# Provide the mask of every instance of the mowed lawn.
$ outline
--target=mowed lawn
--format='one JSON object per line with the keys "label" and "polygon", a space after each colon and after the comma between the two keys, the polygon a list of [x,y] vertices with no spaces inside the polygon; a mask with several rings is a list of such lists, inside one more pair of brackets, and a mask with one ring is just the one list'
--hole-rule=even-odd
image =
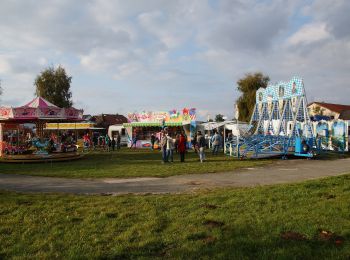
{"label": "mowed lawn", "polygon": [[19,174],[75,178],[130,177],[144,177],[148,176],[159,177],[165,177],[175,175],[194,173],[201,173],[230,171],[239,168],[261,166],[273,162],[270,160],[240,160],[222,154],[217,156],[213,156],[207,150],[207,161],[200,163],[198,157],[194,152],[190,151],[186,154],[186,163],[179,163],[179,155],[174,154],[174,163],[161,164],[161,151],[139,150],[132,150],[125,148],[121,150],[113,152],[94,152],[86,153],[82,159],[73,161],[65,162],[26,164],[16,164],[0,163],[0,173]]}
{"label": "mowed lawn", "polygon": [[350,175],[321,180],[309,181],[301,184],[239,189],[223,189],[178,195],[116,196],[91,196],[18,194],[6,192],[0,192],[0,258],[65,259],[89,259],[93,258],[130,259],[248,259],[350,259]]}

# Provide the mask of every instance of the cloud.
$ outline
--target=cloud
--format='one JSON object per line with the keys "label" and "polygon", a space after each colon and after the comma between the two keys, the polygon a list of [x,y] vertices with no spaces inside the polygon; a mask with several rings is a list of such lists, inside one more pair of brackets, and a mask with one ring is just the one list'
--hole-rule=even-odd
{"label": "cloud", "polygon": [[272,81],[287,80],[296,74],[304,77],[309,99],[348,103],[349,90],[347,81],[350,68],[350,53],[349,22],[350,2],[345,0],[286,1],[278,0],[227,0],[209,1],[195,0],[191,1],[181,0],[168,1],[156,0],[143,1],[133,0],[87,0],[15,1],[6,0],[1,2],[0,17],[0,30],[2,37],[0,44],[0,74],[5,92],[1,103],[23,103],[32,97],[34,92],[33,83],[36,75],[47,66],[61,64],[67,69],[67,73],[73,76],[72,87],[75,103],[84,107],[87,113],[113,112],[125,113],[136,110],[157,110],[195,106],[203,118],[209,113],[213,116],[219,113],[232,117],[234,103],[239,94],[236,89],[236,81],[249,72],[260,71],[269,75]]}
{"label": "cloud", "polygon": [[322,23],[314,23],[310,24],[307,24],[303,26],[295,33],[290,37],[287,40],[288,44],[293,45],[304,44],[308,44],[324,40],[330,37],[329,33],[326,29],[326,24]]}

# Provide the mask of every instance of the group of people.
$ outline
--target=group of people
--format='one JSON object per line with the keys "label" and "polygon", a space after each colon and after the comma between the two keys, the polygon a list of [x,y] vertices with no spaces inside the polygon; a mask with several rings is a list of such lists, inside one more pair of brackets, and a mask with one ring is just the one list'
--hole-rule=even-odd
{"label": "group of people", "polygon": [[86,133],[83,137],[84,149],[88,149],[92,148],[94,150],[98,149],[96,148],[101,148],[106,151],[115,151],[115,149],[119,150],[120,148],[121,138],[119,134],[117,134],[116,138],[114,135],[111,140],[110,137],[106,134],[105,136],[101,135],[100,136],[96,135],[93,135],[92,141],[88,133]]}
{"label": "group of people", "polygon": [[[185,162],[186,144],[186,142],[187,138],[186,138],[184,133],[182,132],[174,137],[172,134],[167,131],[167,129],[165,129],[161,131],[160,136],[160,148],[162,152],[162,162],[164,163],[168,163],[168,162],[172,163],[174,160],[174,151],[176,151],[180,156],[180,162]],[[154,144],[153,142],[152,147]],[[152,138],[151,141],[152,143]]]}

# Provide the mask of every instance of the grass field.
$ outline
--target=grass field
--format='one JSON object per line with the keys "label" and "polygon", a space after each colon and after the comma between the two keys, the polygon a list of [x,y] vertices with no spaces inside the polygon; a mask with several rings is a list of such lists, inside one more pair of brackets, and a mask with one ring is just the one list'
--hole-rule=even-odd
{"label": "grass field", "polygon": [[124,259],[137,258],[148,259],[152,258],[191,259],[277,259],[350,259],[350,175],[296,184],[244,189],[222,189],[214,191],[202,191],[194,194],[172,195],[124,196],[117,197],[101,196],[48,195],[22,194],[0,192],[0,258],[31,258],[35,259],[70,258],[105,258]]}
{"label": "grass field", "polygon": [[175,163],[161,164],[161,154],[159,151],[141,150],[132,150],[125,148],[120,151],[112,152],[93,152],[86,154],[84,158],[76,161],[36,164],[1,164],[0,173],[11,173],[32,175],[77,178],[121,177],[144,177],[148,176],[161,177],[193,173],[203,173],[229,171],[239,168],[259,166],[271,163],[271,160],[246,160],[242,161],[226,156],[222,154],[218,156],[211,156],[209,152],[207,154],[207,161],[203,163],[199,163],[198,156],[192,152],[187,153],[186,159],[186,163],[179,163],[179,155],[174,155]]}

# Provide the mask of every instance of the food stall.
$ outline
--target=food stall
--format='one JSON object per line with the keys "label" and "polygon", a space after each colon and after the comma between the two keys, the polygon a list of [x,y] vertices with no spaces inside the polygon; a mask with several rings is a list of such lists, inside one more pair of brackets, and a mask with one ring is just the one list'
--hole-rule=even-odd
{"label": "food stall", "polygon": [[[72,107],[68,108],[61,108],[49,102],[41,97],[37,97],[27,104],[19,107],[0,107],[0,156],[3,161],[14,161],[18,160],[22,162],[30,162],[48,159],[52,160],[57,159],[69,159],[69,157],[79,157],[78,153],[67,154],[63,155],[55,148],[59,141],[44,132],[44,129],[47,122],[77,122],[82,121],[83,111]],[[69,143],[67,138],[64,145],[66,147],[71,146],[74,148],[73,142]]]}
{"label": "food stall", "polygon": [[[148,111],[144,111],[140,113],[128,113],[128,123],[124,123],[123,125],[126,129],[127,134],[128,138],[128,144],[129,148],[132,144],[132,142],[135,138],[137,139],[136,146],[138,148],[151,148],[151,134],[155,135],[157,140],[160,141],[160,134],[161,130],[166,128],[169,133],[174,136],[181,133],[183,131],[187,137],[189,143],[197,130],[196,115],[196,109],[194,108],[189,109],[185,108],[180,111],[179,110],[163,111],[152,112]],[[159,143],[156,140],[155,147],[156,149]]]}

